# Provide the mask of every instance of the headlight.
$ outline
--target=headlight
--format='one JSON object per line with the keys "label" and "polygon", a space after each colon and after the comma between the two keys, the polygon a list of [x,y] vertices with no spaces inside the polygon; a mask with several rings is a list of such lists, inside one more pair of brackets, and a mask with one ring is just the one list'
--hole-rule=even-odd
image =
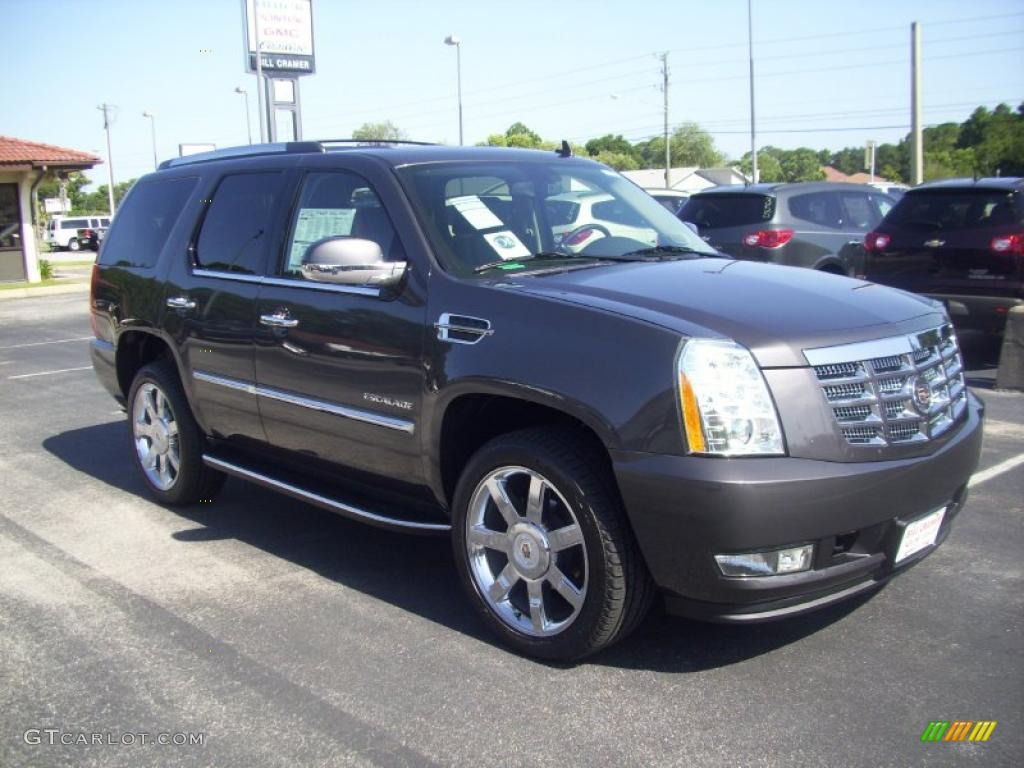
{"label": "headlight", "polygon": [[678,361],[678,386],[684,426],[690,451],[694,453],[728,456],[763,455],[784,455],[784,441],[777,414],[765,381],[750,352],[742,346],[730,340],[691,339],[685,343]]}

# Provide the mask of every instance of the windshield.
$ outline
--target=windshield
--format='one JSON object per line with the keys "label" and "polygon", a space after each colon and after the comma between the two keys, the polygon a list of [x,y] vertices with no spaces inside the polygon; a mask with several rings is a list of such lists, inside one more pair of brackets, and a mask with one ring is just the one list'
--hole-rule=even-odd
{"label": "windshield", "polygon": [[963,230],[1016,225],[1024,222],[1014,207],[1014,196],[1012,192],[982,189],[923,190],[904,195],[886,218],[886,223],[913,229]]}
{"label": "windshield", "polygon": [[759,224],[769,221],[773,218],[775,209],[775,198],[767,195],[734,193],[698,195],[691,198],[679,213],[680,219],[696,224],[702,230]]}
{"label": "windshield", "polygon": [[[474,276],[480,268],[492,265],[512,271],[550,268],[562,258],[567,263],[595,263],[654,248],[682,249],[710,256],[718,254],[643,190],[615,172],[600,165],[555,159],[549,162],[468,162],[406,166],[398,170],[444,268],[459,275]],[[545,260],[531,262],[539,253]]]}

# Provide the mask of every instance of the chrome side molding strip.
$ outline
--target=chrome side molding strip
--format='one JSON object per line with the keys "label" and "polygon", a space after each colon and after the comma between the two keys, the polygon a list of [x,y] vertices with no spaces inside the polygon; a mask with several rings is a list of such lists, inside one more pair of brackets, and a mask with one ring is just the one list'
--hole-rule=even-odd
{"label": "chrome side molding strip", "polygon": [[381,293],[380,288],[369,286],[350,286],[326,283],[319,283],[307,280],[282,278],[195,268],[191,271],[193,276],[207,278],[211,278],[262,285],[266,285],[350,294],[374,297],[380,297]]}
{"label": "chrome side molding strip", "polygon": [[410,434],[414,433],[415,425],[413,421],[362,410],[302,396],[273,388],[256,385],[252,383],[195,370],[192,375],[194,379],[208,383],[246,392],[250,394],[275,400],[300,407],[327,413],[341,417]]}
{"label": "chrome side molding strip", "polygon": [[209,455],[203,455],[203,463],[212,468],[233,476],[238,477],[355,520],[391,529],[439,533],[446,533],[451,531],[451,524],[409,521],[380,515],[277,479],[234,463]]}

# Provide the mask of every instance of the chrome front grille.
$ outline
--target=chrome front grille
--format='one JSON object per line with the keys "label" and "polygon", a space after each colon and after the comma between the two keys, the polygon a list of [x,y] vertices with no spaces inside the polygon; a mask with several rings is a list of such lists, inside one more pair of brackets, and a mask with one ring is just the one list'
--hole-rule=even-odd
{"label": "chrome front grille", "polygon": [[813,367],[840,434],[849,445],[874,447],[924,442],[936,438],[951,428],[966,411],[967,397],[962,360],[953,328],[947,325],[926,332],[834,347],[805,350],[805,356]]}

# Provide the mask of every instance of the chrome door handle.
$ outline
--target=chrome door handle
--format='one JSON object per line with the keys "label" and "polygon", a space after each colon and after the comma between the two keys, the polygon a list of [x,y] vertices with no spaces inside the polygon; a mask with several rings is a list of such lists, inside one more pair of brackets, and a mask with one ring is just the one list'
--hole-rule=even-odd
{"label": "chrome door handle", "polygon": [[299,325],[299,320],[291,317],[284,311],[280,311],[273,314],[260,315],[260,323],[267,326],[282,328],[293,328]]}
{"label": "chrome door handle", "polygon": [[850,240],[846,243],[849,245],[861,245],[863,244],[863,240],[859,239],[853,239],[855,240]]}
{"label": "chrome door handle", "polygon": [[196,307],[196,301],[185,297],[179,296],[166,299],[166,307],[174,309],[191,310]]}

